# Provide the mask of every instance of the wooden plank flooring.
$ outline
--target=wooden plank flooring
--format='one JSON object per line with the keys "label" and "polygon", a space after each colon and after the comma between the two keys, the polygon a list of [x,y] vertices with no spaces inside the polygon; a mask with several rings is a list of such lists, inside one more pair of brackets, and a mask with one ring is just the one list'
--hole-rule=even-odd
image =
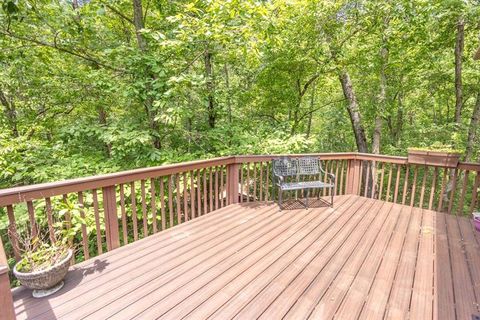
{"label": "wooden plank flooring", "polygon": [[333,209],[318,200],[311,200],[312,209],[306,210],[293,201],[287,210],[280,211],[274,203],[245,203],[228,206],[72,267],[60,292],[48,298],[33,299],[29,290],[22,288],[13,290],[17,319],[306,319],[471,319],[473,315],[479,315],[480,283],[480,238],[469,219],[391,203],[351,195],[336,197]]}

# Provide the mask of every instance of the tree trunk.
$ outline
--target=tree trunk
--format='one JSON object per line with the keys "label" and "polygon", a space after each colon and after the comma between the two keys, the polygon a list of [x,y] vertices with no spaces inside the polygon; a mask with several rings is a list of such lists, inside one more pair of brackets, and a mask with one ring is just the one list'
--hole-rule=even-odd
{"label": "tree trunk", "polygon": [[208,122],[210,128],[215,128],[216,120],[216,109],[215,105],[214,86],[213,72],[212,61],[212,55],[207,47],[204,52],[205,70],[206,84],[208,104],[207,106]]}
{"label": "tree trunk", "polygon": [[228,121],[231,125],[232,121],[232,109],[231,104],[230,87],[229,76],[228,67],[226,63],[224,65],[225,78],[225,82],[227,95],[227,107],[228,117]]}
{"label": "tree trunk", "polygon": [[456,99],[455,106],[455,123],[460,124],[461,122],[461,114],[463,106],[463,95],[462,72],[462,61],[464,46],[464,21],[463,17],[460,17],[457,23],[457,30],[455,48],[455,95]]}
{"label": "tree trunk", "polygon": [[378,107],[375,122],[372,145],[372,152],[375,154],[380,154],[381,134],[383,123],[383,119],[384,113],[386,109],[386,91],[387,87],[386,68],[388,61],[388,39],[386,33],[389,21],[387,16],[384,19],[384,29],[382,35],[382,45],[380,51],[380,90],[378,98]]}
{"label": "tree trunk", "polygon": [[468,132],[465,161],[467,161],[467,162],[472,160],[473,152],[474,152],[473,147],[475,145],[476,137],[476,132],[477,132],[480,120],[480,92],[478,92],[477,96],[476,101],[472,115]]}
{"label": "tree trunk", "polygon": [[135,28],[138,47],[139,47],[141,51],[145,52],[147,49],[147,44],[145,39],[141,33],[141,30],[144,29],[144,22],[143,15],[142,0],[133,0],[133,8],[134,14],[133,21]]}
{"label": "tree trunk", "polygon": [[0,92],[0,104],[4,106],[5,110],[5,115],[9,126],[13,137],[18,138],[19,134],[17,124],[17,114],[15,105],[13,101],[13,99],[8,99],[7,97],[1,89]]}
{"label": "tree trunk", "polygon": [[[146,84],[145,92],[146,97],[143,102],[149,122],[149,127],[152,133],[153,146],[158,149],[161,149],[161,143],[159,135],[159,125],[156,119],[157,113],[153,108],[153,99],[151,93],[153,89],[150,82]],[[133,8],[134,14],[133,19],[133,23],[135,27],[138,48],[142,53],[146,53],[148,50],[148,48],[146,40],[141,33],[141,30],[144,29],[144,18],[142,4],[142,0],[133,0]],[[149,67],[148,68],[145,76],[153,81],[156,77]]]}
{"label": "tree trunk", "polygon": [[404,116],[403,111],[403,93],[400,91],[398,95],[398,104],[396,120],[395,133],[394,139],[395,141],[395,145],[398,145],[403,129],[403,120]]}
{"label": "tree trunk", "polygon": [[309,138],[311,133],[311,129],[312,123],[313,113],[315,98],[315,92],[316,86],[314,82],[312,85],[310,104],[310,112],[308,116],[307,128],[306,137]]}
{"label": "tree trunk", "polygon": [[356,95],[349,75],[347,71],[344,70],[340,72],[339,77],[344,95],[348,102],[347,108],[350,118],[355,138],[358,151],[362,153],[367,153],[368,149],[366,137],[364,128],[362,123],[361,118],[359,107]]}

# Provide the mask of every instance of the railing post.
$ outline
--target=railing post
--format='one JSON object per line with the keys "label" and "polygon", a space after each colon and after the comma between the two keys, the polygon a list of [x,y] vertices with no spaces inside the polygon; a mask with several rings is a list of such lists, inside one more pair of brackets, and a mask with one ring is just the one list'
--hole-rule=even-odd
{"label": "railing post", "polygon": [[227,165],[227,173],[228,177],[227,190],[227,194],[228,204],[238,203],[239,197],[239,171],[240,165],[236,163],[232,164]]}
{"label": "railing post", "polygon": [[8,264],[6,256],[1,238],[0,239],[0,320],[10,320],[15,319],[15,314],[14,309],[12,291],[11,293],[8,271],[9,271]]}
{"label": "railing post", "polygon": [[116,195],[115,186],[110,186],[102,188],[103,203],[105,220],[107,249],[110,250],[120,247],[120,243],[118,225],[117,207],[116,204]]}
{"label": "railing post", "polygon": [[348,163],[348,180],[346,188],[346,194],[357,194],[359,193],[360,171],[360,161],[356,159],[351,159]]}

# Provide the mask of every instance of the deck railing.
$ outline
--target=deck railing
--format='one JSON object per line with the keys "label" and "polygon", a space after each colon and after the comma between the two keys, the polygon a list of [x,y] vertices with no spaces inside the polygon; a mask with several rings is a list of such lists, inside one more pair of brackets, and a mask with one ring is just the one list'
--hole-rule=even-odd
{"label": "deck railing", "polygon": [[[83,261],[131,242],[190,220],[230,204],[241,202],[259,202],[276,200],[277,194],[271,180],[271,160],[280,155],[263,155],[259,156],[232,156],[128,171],[91,177],[0,190],[0,213],[8,216],[9,232],[0,236],[0,310],[11,310],[11,296],[5,292],[9,287],[7,259],[19,261],[21,248],[13,234],[25,232],[46,234],[49,241],[55,241],[60,230],[70,230],[71,244],[76,247],[75,262]],[[327,154],[308,154],[320,158],[325,169],[335,174],[337,185],[334,191],[335,195],[355,194],[390,202],[462,215],[469,214],[478,207],[478,191],[480,184],[480,164],[468,163],[459,163],[456,168],[435,167],[408,163],[407,158],[380,155],[353,153],[331,153]],[[320,195],[329,196],[329,190],[324,190]]]}

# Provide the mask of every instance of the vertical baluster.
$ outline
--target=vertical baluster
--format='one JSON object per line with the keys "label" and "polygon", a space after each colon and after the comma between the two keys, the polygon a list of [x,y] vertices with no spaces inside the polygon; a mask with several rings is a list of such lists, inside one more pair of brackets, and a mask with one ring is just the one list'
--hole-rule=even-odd
{"label": "vertical baluster", "polygon": [[263,199],[263,162],[259,162],[259,182],[260,180],[259,187],[259,201],[262,201]]}
{"label": "vertical baluster", "polygon": [[203,213],[204,214],[208,213],[207,198],[207,185],[206,174],[207,168],[203,169],[203,210],[204,208]]}
{"label": "vertical baluster", "polygon": [[257,177],[256,162],[254,162],[253,165],[254,182],[253,191],[253,201],[257,201]]}
{"label": "vertical baluster", "polygon": [[228,166],[222,166],[223,169],[222,174],[226,176],[225,177],[223,188],[221,193],[222,195],[222,203],[224,200],[224,206],[226,206],[232,204],[233,198],[229,196],[229,190],[234,186],[230,184],[230,179],[233,178],[229,176]]}
{"label": "vertical baluster", "polygon": [[240,164],[240,195],[240,203],[243,203],[244,185],[243,176],[243,164]]}
{"label": "vertical baluster", "polygon": [[197,172],[197,189],[196,187],[197,195],[197,215],[199,218],[202,214],[201,205],[202,204],[201,199],[201,178],[200,169],[198,169]]}
{"label": "vertical baluster", "polygon": [[376,161],[372,161],[371,166],[371,183],[372,187],[371,189],[370,198],[375,198],[376,188],[376,184],[378,174],[377,167],[377,163]]}
{"label": "vertical baluster", "polygon": [[166,222],[165,203],[165,199],[164,181],[164,177],[160,177],[159,179],[160,191],[160,195],[161,215],[161,226],[162,230],[165,230],[166,228]]}
{"label": "vertical baluster", "polygon": [[394,198],[393,202],[396,203],[397,203],[398,192],[399,190],[399,186],[401,171],[401,165],[397,164],[397,169],[396,178],[394,194]]}
{"label": "vertical baluster", "polygon": [[404,205],[405,204],[408,187],[409,173],[409,167],[407,163],[406,168],[405,180],[404,182],[402,198],[402,205]]}
{"label": "vertical baluster", "polygon": [[[344,183],[343,185],[344,179],[345,161],[341,160],[340,180],[339,191],[339,195],[343,195],[345,194],[345,190],[343,189]],[[337,179],[339,178],[337,177],[336,177]]]}
{"label": "vertical baluster", "polygon": [[266,162],[266,179],[265,196],[265,202],[268,202],[269,200],[270,180],[269,182],[269,162]]}
{"label": "vertical baluster", "polygon": [[18,261],[21,259],[20,248],[18,240],[18,236],[16,227],[16,223],[15,219],[14,210],[12,205],[8,205],[7,208],[7,213],[9,222],[8,231],[9,229],[8,235],[14,252],[15,260]]}
{"label": "vertical baluster", "polygon": [[148,219],[147,214],[146,197],[145,184],[145,180],[141,180],[141,192],[142,212],[143,232],[143,237],[149,236],[148,235]]}
{"label": "vertical baluster", "polygon": [[222,166],[220,166],[220,202],[219,200],[220,207],[221,209],[224,205],[224,171],[224,167]]}
{"label": "vertical baluster", "polygon": [[[88,246],[88,237],[87,233],[86,224],[82,222],[81,226],[82,240],[82,246],[84,255],[84,259],[87,260],[90,258]],[[83,220],[85,220],[85,214],[84,207],[83,194],[82,192],[78,192],[78,201],[80,209],[80,215]]]}
{"label": "vertical baluster", "polygon": [[103,253],[101,229],[99,215],[99,208],[97,190],[93,188],[92,192],[94,211],[95,220],[96,228],[96,234],[97,246],[98,254],[102,254]]}
{"label": "vertical baluster", "polygon": [[426,180],[428,173],[429,168],[426,166],[424,166],[424,172],[422,182],[421,192],[420,196],[419,207],[422,208],[423,208],[424,193],[425,191]]}
{"label": "vertical baluster", "polygon": [[177,218],[177,225],[182,223],[181,215],[181,201],[180,196],[181,198],[180,185],[180,173],[179,173],[177,174],[176,175],[176,184],[175,182],[176,188],[176,200]]}
{"label": "vertical baluster", "polygon": [[195,218],[196,213],[195,202],[195,196],[194,177],[194,172],[192,171],[190,171],[190,207],[191,219]]}
{"label": "vertical baluster", "polygon": [[381,175],[379,191],[379,195],[378,199],[380,200],[382,199],[383,189],[384,175],[386,163],[381,163]]}
{"label": "vertical baluster", "polygon": [[437,211],[443,211],[443,196],[445,189],[447,178],[447,176],[448,168],[444,168],[444,172],[441,186],[441,190],[440,192],[438,206]]}
{"label": "vertical baluster", "polygon": [[184,172],[182,177],[183,181],[183,197],[184,215],[184,220],[185,222],[189,220],[188,201],[187,182],[187,177],[186,172]]}
{"label": "vertical baluster", "polygon": [[153,178],[150,179],[151,189],[151,201],[152,219],[153,233],[156,233],[157,231],[157,215],[156,200],[155,179]]}
{"label": "vertical baluster", "polygon": [[338,184],[337,182],[338,178],[339,168],[342,162],[340,161],[342,160],[337,160],[336,162],[335,177],[336,181],[335,182],[334,195],[335,197],[338,193]]}
{"label": "vertical baluster", "polygon": [[[328,181],[328,174],[326,173],[333,172],[333,160],[328,160],[327,164],[325,168],[325,177],[323,181],[326,182]],[[323,188],[323,189],[328,197],[330,197],[330,192],[333,191],[329,188]],[[315,196],[315,190],[311,190],[311,193],[314,198]],[[315,178],[310,176],[309,179],[311,181],[315,179]],[[320,174],[319,177],[320,179]],[[319,192],[318,194],[320,194]],[[319,191],[320,193],[320,190]]]}
{"label": "vertical baluster", "polygon": [[55,232],[53,224],[53,216],[52,211],[51,200],[48,196],[46,199],[45,197],[46,210],[48,227],[49,231],[50,242],[53,244],[56,242]]}
{"label": "vertical baluster", "polygon": [[388,202],[390,201],[390,194],[392,178],[393,168],[393,164],[390,164],[389,168],[388,179],[387,187],[386,198],[385,200]]}
{"label": "vertical baluster", "polygon": [[459,202],[458,208],[457,210],[457,214],[463,215],[464,208],[464,201],[467,188],[468,178],[469,174],[469,170],[466,170],[464,176],[463,184],[462,189],[461,196]]}
{"label": "vertical baluster", "polygon": [[346,160],[346,166],[345,185],[344,191],[346,195],[348,193],[351,191],[354,192],[349,188],[353,188],[353,182],[351,182],[351,178],[350,175],[356,161],[352,160]]}
{"label": "vertical baluster", "polygon": [[213,211],[213,175],[213,168],[212,166],[209,170],[209,212]]}
{"label": "vertical baluster", "polygon": [[[327,173],[329,169],[328,167],[331,162],[325,160],[325,164],[324,168],[325,174],[324,172],[322,181],[326,182],[327,180]],[[323,197],[327,196],[327,188],[323,188]],[[307,190],[307,197],[309,194],[310,190]],[[318,178],[321,178],[321,173],[320,173]],[[320,190],[319,191],[320,193]]]}
{"label": "vertical baluster", "polygon": [[247,200],[247,204],[250,200],[250,163],[248,162],[246,163],[247,167],[247,180],[246,184]]}
{"label": "vertical baluster", "polygon": [[418,166],[415,166],[414,169],[414,175],[412,185],[411,193],[410,206],[413,207],[415,203],[416,187],[416,183],[418,172]]}
{"label": "vertical baluster", "polygon": [[365,163],[364,161],[360,161],[360,167],[359,180],[359,184],[357,190],[355,190],[355,194],[360,195],[361,195],[361,191],[363,179],[363,168]]}
{"label": "vertical baluster", "polygon": [[169,215],[169,228],[173,227],[174,225],[174,219],[173,200],[173,185],[172,187],[174,177],[172,176],[174,175],[171,175],[167,177],[168,189],[168,195]]}
{"label": "vertical baluster", "polygon": [[130,185],[131,197],[131,204],[132,218],[134,241],[138,240],[138,230],[137,215],[136,200],[136,196],[135,183],[133,180]]}
{"label": "vertical baluster", "polygon": [[219,183],[218,174],[218,166],[216,166],[215,169],[215,177],[214,186],[215,204],[215,210],[217,210],[219,206],[219,198],[218,181]]}
{"label": "vertical baluster", "polygon": [[449,201],[448,212],[448,214],[451,214],[455,198],[456,187],[457,181],[458,169],[455,169],[454,172],[453,180],[452,185],[451,193]]}
{"label": "vertical baluster", "polygon": [[428,210],[432,210],[434,198],[435,193],[436,181],[438,173],[438,167],[436,167],[434,168],[433,179],[432,184],[430,192],[430,196]]}
{"label": "vertical baluster", "polygon": [[120,184],[119,189],[120,187],[120,195],[121,213],[122,225],[123,243],[124,245],[128,243],[128,238],[127,223],[126,216],[125,201],[124,188],[124,184]]}
{"label": "vertical baluster", "polygon": [[367,197],[368,193],[369,186],[370,180],[370,162],[368,161],[366,161],[367,168],[366,173],[365,183],[364,190],[364,197]]}

